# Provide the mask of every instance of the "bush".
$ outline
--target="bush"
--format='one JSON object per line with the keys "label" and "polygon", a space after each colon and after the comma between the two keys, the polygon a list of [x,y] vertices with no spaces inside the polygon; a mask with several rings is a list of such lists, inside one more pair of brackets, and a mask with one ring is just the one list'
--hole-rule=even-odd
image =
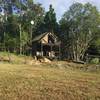
{"label": "bush", "polygon": [[90,63],[95,64],[99,64],[100,63],[99,58],[93,58],[90,62]]}

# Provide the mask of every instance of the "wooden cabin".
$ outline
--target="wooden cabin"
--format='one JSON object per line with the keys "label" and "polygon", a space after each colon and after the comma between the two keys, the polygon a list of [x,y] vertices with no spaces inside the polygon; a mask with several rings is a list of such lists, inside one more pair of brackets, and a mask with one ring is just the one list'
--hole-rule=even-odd
{"label": "wooden cabin", "polygon": [[33,44],[32,47],[33,56],[38,56],[50,58],[58,59],[59,57],[59,60],[61,55],[60,52],[61,54],[60,50],[61,48],[60,47],[61,43],[58,38],[57,36],[52,33],[51,33],[45,32],[47,33],[44,33],[38,36],[33,39],[32,44]]}

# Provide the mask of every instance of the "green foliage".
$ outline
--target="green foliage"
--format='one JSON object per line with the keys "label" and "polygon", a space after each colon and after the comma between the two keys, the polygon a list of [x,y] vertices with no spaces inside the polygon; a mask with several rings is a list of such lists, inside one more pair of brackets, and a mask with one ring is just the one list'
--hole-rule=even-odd
{"label": "green foliage", "polygon": [[15,49],[14,48],[18,47],[19,43],[18,39],[10,36],[9,33],[6,33],[5,36],[5,44],[6,48],[10,49],[9,48]]}
{"label": "green foliage", "polygon": [[95,42],[96,46],[98,46],[99,48],[100,44],[100,38],[98,38]]}
{"label": "green foliage", "polygon": [[98,10],[96,9],[97,8],[88,3],[84,5],[80,3],[74,3],[66,13],[65,11],[65,15],[64,13],[62,20],[61,18],[60,24],[62,29],[62,33],[64,33],[63,36],[63,40],[65,47],[69,51],[65,51],[69,53],[69,57],[74,60],[82,60],[86,51],[90,45],[92,40],[93,40],[96,35],[97,31],[97,26],[98,26],[100,21],[99,18],[100,17],[99,14]]}
{"label": "green foliage", "polygon": [[98,58],[94,58],[89,62],[92,64],[99,64],[100,63],[100,59]]}
{"label": "green foliage", "polygon": [[94,47],[97,51],[98,54],[100,54],[100,37],[97,37],[94,41],[93,43]]}
{"label": "green foliage", "polygon": [[[31,33],[32,31],[32,35],[36,35],[36,33],[35,32],[37,29],[38,28],[39,32],[40,31],[38,27],[36,27],[40,25],[40,24],[43,20],[44,9],[43,8],[41,5],[42,4],[36,4],[32,1],[34,0],[29,0],[25,3],[24,3],[19,0],[11,0],[11,4],[9,1],[5,0],[6,1],[0,2],[0,4],[4,4],[4,8],[5,12],[8,12],[7,16],[6,13],[4,16],[0,16],[0,43],[5,45],[8,50],[9,48],[11,52],[11,48],[21,48],[25,46],[26,46],[29,41],[33,41],[30,39],[32,39],[31,37]],[[21,10],[20,11],[18,14],[14,14],[11,9],[13,5],[17,7],[17,8]],[[33,20],[35,24],[32,26],[30,22],[32,21],[30,20]],[[23,51],[25,51],[24,48]],[[34,32],[35,34],[33,34]]]}
{"label": "green foliage", "polygon": [[[6,0],[2,0],[2,2],[0,2],[0,4],[4,4],[4,9],[7,14],[0,16],[0,44],[2,48],[5,46],[9,49],[14,48],[22,49],[23,51],[21,52],[25,51],[25,47],[28,47],[32,40],[35,36],[40,34],[44,32],[49,32],[60,33],[62,34],[55,34],[59,36],[62,41],[62,49],[64,53],[64,57],[66,54],[70,58],[74,60],[82,60],[86,51],[90,45],[91,43],[94,45],[93,48],[96,48],[97,51],[100,52],[100,38],[96,38],[97,32],[98,34],[100,30],[98,30],[97,26],[99,25],[100,21],[100,15],[96,7],[88,3],[83,5],[84,4],[78,3],[74,3],[66,13],[65,11],[65,13],[60,21],[60,27],[59,24],[57,22],[56,18],[56,14],[52,5],[50,5],[49,10],[46,14],[44,9],[41,4],[37,4],[32,0],[27,0],[27,2],[25,3],[21,2],[21,0],[11,0],[11,3]],[[13,5],[20,9],[19,13],[18,14],[14,14],[11,9]],[[31,25],[30,21],[34,21],[34,25]],[[96,40],[95,41],[91,42],[92,40]]]}
{"label": "green foliage", "polygon": [[52,5],[50,5],[49,10],[46,14],[44,20],[45,26],[47,31],[52,32],[54,32],[56,28],[57,24],[56,19],[56,12],[55,14],[53,7],[52,9]]}
{"label": "green foliage", "polygon": [[93,54],[100,55],[100,34],[98,30],[98,33],[93,40],[89,49],[90,53],[89,51],[90,55],[92,53]]}
{"label": "green foliage", "polygon": [[22,46],[23,46],[28,43],[30,38],[29,39],[29,34],[28,33],[23,31],[21,36],[21,40]]}

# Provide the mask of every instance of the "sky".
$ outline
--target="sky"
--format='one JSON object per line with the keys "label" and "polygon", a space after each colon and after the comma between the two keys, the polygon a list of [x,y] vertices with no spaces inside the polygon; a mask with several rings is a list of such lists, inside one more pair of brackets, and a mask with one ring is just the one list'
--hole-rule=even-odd
{"label": "sky", "polygon": [[34,0],[35,2],[40,3],[41,3],[43,7],[44,7],[47,12],[49,8],[50,3],[51,4],[52,4],[54,9],[55,9],[56,14],[57,18],[57,20],[60,20],[65,11],[67,11],[69,7],[70,6],[72,6],[70,5],[76,2],[79,2],[84,4],[88,2],[89,2],[97,7],[97,8],[100,12],[100,0]]}

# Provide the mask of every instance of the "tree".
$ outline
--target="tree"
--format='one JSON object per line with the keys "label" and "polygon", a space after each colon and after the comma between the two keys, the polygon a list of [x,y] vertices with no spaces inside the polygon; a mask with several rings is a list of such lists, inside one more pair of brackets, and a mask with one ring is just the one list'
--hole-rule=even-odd
{"label": "tree", "polygon": [[[100,33],[98,34],[97,35],[93,41],[92,42],[92,43],[88,49],[88,53],[92,55],[100,55]],[[100,30],[99,29],[99,31],[100,31]]]}
{"label": "tree", "polygon": [[[22,39],[26,41],[23,42],[27,41],[26,42],[28,45],[30,49],[31,52],[32,50],[32,40],[37,34],[40,30],[39,25],[40,27],[40,24],[43,20],[44,10],[41,6],[41,4],[33,4],[35,3],[33,1],[29,0],[31,1],[28,1],[26,5],[26,9],[22,11],[24,11],[23,16],[21,16],[22,20],[20,21],[19,19],[19,24],[21,21],[21,26],[23,31],[24,31],[25,34],[26,32],[26,36],[30,37],[26,39]],[[35,24],[31,25],[31,21],[35,22],[33,23]],[[28,32],[29,35],[27,35]],[[32,2],[33,2],[34,3],[30,3]],[[23,36],[25,36],[24,34]]]}
{"label": "tree", "polygon": [[91,4],[88,3],[83,5],[84,4],[78,3],[74,3],[70,8],[63,16],[63,17],[60,22],[60,23],[62,30],[63,34],[64,32],[63,37],[64,38],[63,41],[66,52],[68,52],[68,55],[70,59],[78,61],[83,60],[84,56],[85,53],[89,46],[90,46],[91,42],[94,38],[97,32],[97,27],[99,24],[99,13],[96,8],[96,7],[91,5]]}
{"label": "tree", "polygon": [[[22,47],[23,49],[25,45],[30,46],[30,41],[32,41],[31,34],[30,34],[32,29],[32,35],[34,36],[36,35],[35,31],[37,30],[37,26],[39,26],[39,25],[43,19],[44,9],[45,8],[41,7],[41,4],[36,4],[32,1],[34,0],[26,0],[28,1],[22,0],[2,0],[2,2],[0,2],[0,6],[4,11],[4,15],[0,16],[0,23],[1,23],[3,24],[0,24],[0,36],[1,42],[4,42],[5,39],[6,43],[5,41],[6,44],[5,45],[10,48],[11,46],[11,48],[19,45],[17,44],[19,43],[20,52],[22,53],[22,52],[26,50],[22,49]],[[17,38],[18,42],[15,42],[14,43],[12,47],[12,44],[10,44],[12,40],[16,41]],[[31,27],[31,20],[33,20],[35,24]],[[2,22],[1,21],[1,19],[3,19]],[[39,28],[38,30],[40,31]],[[9,40],[8,42],[6,41]],[[11,37],[11,41],[10,39]]]}
{"label": "tree", "polygon": [[4,31],[4,26],[3,21],[3,17],[4,16],[0,15],[0,50],[3,50],[4,48],[4,33],[3,35]]}
{"label": "tree", "polygon": [[52,5],[50,5],[49,10],[46,14],[44,20],[45,31],[54,32],[55,32],[57,25],[56,16],[56,12],[55,14],[53,7],[52,9]]}
{"label": "tree", "polygon": [[[31,5],[29,5],[30,4],[29,1],[28,4],[27,4],[28,6],[27,6],[27,9],[25,10],[22,18],[22,25],[24,30],[28,32],[28,33],[30,33],[31,28],[32,28],[32,32],[33,32],[33,38],[37,33],[35,34],[36,29],[37,30],[37,28],[40,26],[41,22],[43,22],[43,16],[45,11],[44,11],[44,8],[41,7],[41,4],[34,4],[34,3],[31,3]],[[33,26],[31,25],[31,21],[34,21],[34,25]],[[32,27],[31,27],[32,26]]]}

